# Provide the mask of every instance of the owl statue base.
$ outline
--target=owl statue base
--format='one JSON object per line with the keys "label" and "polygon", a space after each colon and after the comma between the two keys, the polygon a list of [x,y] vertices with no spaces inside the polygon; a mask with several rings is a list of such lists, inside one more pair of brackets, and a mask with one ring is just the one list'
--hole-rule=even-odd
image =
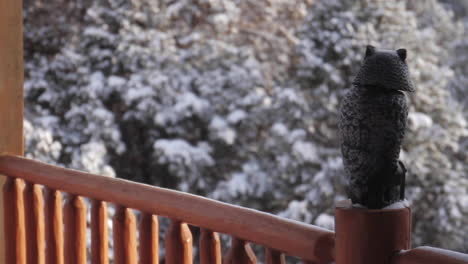
{"label": "owl statue base", "polygon": [[411,248],[411,209],[407,206],[391,209],[381,209],[373,210],[353,207],[350,200],[346,200],[338,203],[335,209],[335,223],[336,241],[335,239],[336,264],[365,264],[388,263],[394,252]]}

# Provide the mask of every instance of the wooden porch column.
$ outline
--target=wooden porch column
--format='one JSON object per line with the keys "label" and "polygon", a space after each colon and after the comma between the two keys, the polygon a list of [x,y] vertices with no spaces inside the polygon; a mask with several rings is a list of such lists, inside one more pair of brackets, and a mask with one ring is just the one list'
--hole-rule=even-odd
{"label": "wooden porch column", "polygon": [[[0,153],[5,153],[17,155],[23,155],[23,78],[24,73],[23,64],[23,31],[22,8],[22,0],[0,0]],[[5,254],[4,223],[3,194],[0,194],[0,263],[5,263]],[[0,176],[0,190],[3,190],[3,185],[6,177]]]}
{"label": "wooden porch column", "polygon": [[411,209],[408,207],[397,209],[381,209],[375,210],[351,207],[351,201],[343,201],[336,206],[335,213],[335,256],[336,264],[389,264],[393,255],[401,250],[405,250],[410,249],[411,243]]}

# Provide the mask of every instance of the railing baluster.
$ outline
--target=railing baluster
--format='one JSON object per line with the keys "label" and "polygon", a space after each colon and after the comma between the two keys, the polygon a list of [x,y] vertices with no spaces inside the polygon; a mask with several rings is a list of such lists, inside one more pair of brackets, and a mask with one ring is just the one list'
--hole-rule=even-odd
{"label": "railing baluster", "polygon": [[65,256],[68,264],[86,264],[87,259],[86,252],[86,206],[85,202],[83,198],[79,196],[69,195],[65,207],[65,223],[66,233],[65,231],[66,239],[66,248]]}
{"label": "railing baluster", "polygon": [[26,231],[27,253],[27,259],[29,264],[45,264],[45,238],[44,207],[44,201],[42,187],[36,184],[28,183],[27,182],[25,192],[25,209]]}
{"label": "railing baluster", "polygon": [[221,249],[221,244],[219,234],[206,229],[201,229],[200,246],[200,264],[222,264]]}
{"label": "railing baluster", "polygon": [[172,220],[168,231],[165,238],[166,258],[166,264],[193,264],[193,240],[191,232],[187,224],[176,220]]}
{"label": "railing baluster", "polygon": [[87,264],[87,242],[86,238],[87,224],[87,207],[83,197],[77,196],[74,203],[75,208],[76,212],[76,223],[77,239],[76,243],[77,257],[77,264]]}
{"label": "railing baluster", "polygon": [[265,253],[265,260],[266,264],[285,264],[285,255],[280,252],[276,250],[270,248],[266,248]]}
{"label": "railing baluster", "polygon": [[129,208],[125,208],[121,206],[117,206],[115,215],[113,220],[114,240],[114,264],[137,264],[137,255],[136,232],[136,221],[135,216]]}
{"label": "railing baluster", "polygon": [[64,209],[64,213],[65,235],[65,257],[67,264],[76,264],[76,253],[75,248],[76,232],[75,215],[73,203],[75,196],[69,195],[66,201]]}
{"label": "railing baluster", "polygon": [[123,222],[124,214],[124,208],[120,206],[115,206],[115,213],[113,219],[113,242],[114,260],[114,264],[125,264],[124,241],[124,226]]}
{"label": "railing baluster", "polygon": [[109,264],[108,253],[108,239],[107,216],[107,206],[106,202],[101,201],[97,200],[92,200],[91,219],[91,255],[91,264]]}
{"label": "railing baluster", "polygon": [[6,183],[4,185],[4,205],[5,217],[4,221],[5,243],[6,248],[5,252],[6,256],[6,263],[26,264],[26,251],[25,228],[24,201],[23,190],[24,192],[24,180],[7,177]]}
{"label": "railing baluster", "polygon": [[223,263],[226,264],[256,264],[257,260],[255,255],[249,243],[245,241],[233,237],[231,247],[227,254]]}
{"label": "railing baluster", "polygon": [[134,214],[131,209],[127,208],[126,207],[125,214],[125,227],[124,238],[126,242],[125,248],[126,258],[126,264],[137,264],[138,257],[137,253],[137,249],[136,226],[136,218]]}
{"label": "railing baluster", "polygon": [[48,189],[46,193],[46,256],[48,264],[64,264],[64,247],[63,224],[62,201],[62,196],[61,192],[54,190]]}
{"label": "railing baluster", "polygon": [[139,227],[139,237],[140,241],[139,248],[140,263],[145,264],[159,264],[159,225],[157,216],[145,213],[142,213],[140,222]]}

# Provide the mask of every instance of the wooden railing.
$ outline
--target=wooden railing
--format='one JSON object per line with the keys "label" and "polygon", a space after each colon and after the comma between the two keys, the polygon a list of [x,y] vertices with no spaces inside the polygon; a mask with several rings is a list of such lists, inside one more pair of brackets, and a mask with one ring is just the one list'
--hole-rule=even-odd
{"label": "wooden railing", "polygon": [[[29,264],[85,264],[89,258],[93,264],[109,264],[108,202],[113,203],[115,210],[112,223],[113,239],[113,264],[159,264],[159,235],[158,216],[170,218],[171,223],[165,237],[165,264],[193,264],[193,239],[189,225],[201,228],[198,242],[199,264],[254,264],[257,260],[249,242],[265,247],[265,258],[263,262],[269,264],[285,264],[285,255],[295,256],[305,263],[325,264],[334,261],[335,234],[328,230],[256,211],[181,192],[151,186],[62,168],[15,156],[0,156],[0,174],[8,176],[4,189],[6,252],[6,263]],[[468,255],[435,248],[422,247],[396,253],[389,264],[468,264]],[[219,233],[231,235],[231,248],[222,256]],[[90,225],[87,224],[87,205],[90,205]],[[137,220],[133,210],[141,211]],[[86,236],[90,228],[90,239]]]}
{"label": "wooden railing", "polygon": [[[108,202],[115,204],[115,214],[112,222],[114,263],[159,263],[158,242],[158,216],[163,216],[171,219],[170,227],[165,237],[165,264],[187,264],[193,261],[193,239],[189,225],[201,228],[199,246],[200,263],[208,264],[233,263],[245,264],[256,262],[256,257],[248,242],[251,242],[265,247],[265,263],[284,263],[284,253],[301,259],[306,263],[329,263],[333,261],[334,243],[334,233],[328,230],[285,219],[269,214],[220,202],[189,194],[118,179],[66,169],[15,156],[0,156],[0,174],[8,176],[7,182],[4,188],[7,247],[7,263],[25,263],[82,264],[87,263],[87,207],[86,198],[91,198],[91,246],[90,250],[92,263],[109,263],[108,248],[107,211]],[[222,260],[220,240],[217,231],[232,236],[231,247]],[[138,223],[134,213],[135,208],[142,213]],[[67,199],[62,207],[65,195]]]}
{"label": "wooden railing", "polygon": [[419,247],[411,250],[403,251],[396,254],[392,261],[392,264],[468,264],[468,255],[448,250],[430,247]]}

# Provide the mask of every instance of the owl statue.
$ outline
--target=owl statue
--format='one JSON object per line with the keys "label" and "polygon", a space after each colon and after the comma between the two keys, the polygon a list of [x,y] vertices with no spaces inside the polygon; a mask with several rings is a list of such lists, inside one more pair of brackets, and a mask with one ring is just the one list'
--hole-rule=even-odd
{"label": "owl statue", "polygon": [[408,67],[405,60],[407,53],[405,49],[391,50],[376,49],[372,46],[367,46],[363,63],[353,83],[353,87],[347,92],[342,101],[340,110],[339,123],[341,146],[346,179],[348,183],[347,190],[348,195],[352,202],[359,204],[371,209],[380,209],[404,198],[404,191],[406,170],[403,164],[399,159],[399,155],[404,137],[408,112],[408,106],[404,92],[413,92],[414,88],[409,77]]}

